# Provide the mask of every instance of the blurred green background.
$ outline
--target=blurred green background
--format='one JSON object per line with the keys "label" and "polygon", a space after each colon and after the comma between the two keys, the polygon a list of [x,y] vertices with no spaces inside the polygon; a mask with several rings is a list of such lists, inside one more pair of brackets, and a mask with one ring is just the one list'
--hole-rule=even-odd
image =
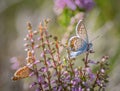
{"label": "blurred green background", "polygon": [[[14,74],[15,70],[12,70],[11,67],[10,58],[14,56],[18,56],[25,57],[26,55],[23,45],[24,45],[24,41],[23,40],[27,32],[27,29],[26,24],[28,21],[32,22],[33,28],[36,29],[40,21],[45,18],[51,18],[52,20],[49,25],[49,30],[52,34],[57,35],[60,39],[66,31],[66,29],[59,25],[56,18],[57,17],[53,11],[53,4],[54,6],[53,0],[0,0],[0,74],[0,91],[32,91],[33,89],[32,90],[28,89],[28,84],[24,84],[22,79],[22,81],[13,82],[11,79],[12,75]],[[102,37],[101,37],[97,39],[93,42],[94,48],[96,52],[94,56],[97,59],[104,55],[109,55],[110,57],[109,62],[110,60],[110,77],[109,79],[110,81],[107,88],[107,91],[119,91],[120,87],[120,59],[120,21],[120,7],[119,9],[120,0],[95,0],[96,4],[96,5],[93,10],[88,13],[86,19],[86,26],[88,31],[90,31],[89,35],[90,39],[97,35],[98,34],[102,34]]]}

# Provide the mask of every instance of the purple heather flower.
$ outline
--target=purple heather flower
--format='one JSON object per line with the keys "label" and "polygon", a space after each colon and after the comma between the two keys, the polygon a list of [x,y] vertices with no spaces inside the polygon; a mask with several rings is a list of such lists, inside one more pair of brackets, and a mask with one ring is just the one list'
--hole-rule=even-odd
{"label": "purple heather flower", "polygon": [[37,40],[39,41],[43,38],[40,37],[38,37]]}
{"label": "purple heather flower", "polygon": [[43,72],[47,72],[48,70],[49,69],[45,67],[41,67],[40,71]]}
{"label": "purple heather flower", "polygon": [[42,51],[40,55],[42,57],[45,55]]}
{"label": "purple heather flower", "polygon": [[92,73],[90,73],[89,76],[91,81],[93,81],[95,79],[95,75]]}
{"label": "purple heather flower", "polygon": [[82,8],[88,10],[88,11],[92,9],[95,4],[93,1],[94,0],[54,0],[56,10],[57,9],[62,9],[63,10],[66,6],[72,10],[74,10],[78,7],[77,6],[80,8]]}
{"label": "purple heather flower", "polygon": [[74,78],[71,82],[73,85],[74,86],[78,84],[79,82],[80,84],[80,79],[78,78]]}
{"label": "purple heather flower", "polygon": [[62,91],[62,86],[59,86],[58,91]]}
{"label": "purple heather flower", "polygon": [[76,9],[76,6],[73,0],[54,0],[55,4],[55,7],[58,9],[64,9],[65,7],[66,6],[71,9],[74,10]]}
{"label": "purple heather flower", "polygon": [[34,91],[42,91],[40,90],[42,89],[38,88]]}
{"label": "purple heather flower", "polygon": [[87,88],[89,88],[89,83],[87,82],[82,82],[83,85]]}
{"label": "purple heather flower", "polygon": [[50,50],[44,49],[45,53],[48,54],[50,53]]}
{"label": "purple heather flower", "polygon": [[72,91],[82,91],[81,87],[74,87],[73,86]]}
{"label": "purple heather flower", "polygon": [[62,10],[65,6],[65,0],[54,0],[55,6],[57,8],[61,8]]}
{"label": "purple heather flower", "polygon": [[76,8],[76,4],[75,6],[74,0],[64,0],[66,3],[67,7],[68,7],[73,10],[77,9]]}
{"label": "purple heather flower", "polygon": [[54,88],[53,86],[53,91],[58,91],[56,85]]}
{"label": "purple heather flower", "polygon": [[39,76],[38,81],[38,82],[42,83],[46,82],[44,80],[44,77],[43,76]]}
{"label": "purple heather flower", "polygon": [[32,72],[29,74],[30,77],[34,75],[36,73]]}
{"label": "purple heather flower", "polygon": [[40,60],[37,60],[33,63],[36,64],[40,62]]}
{"label": "purple heather flower", "polygon": [[95,79],[95,75],[93,74],[90,68],[86,68],[86,72],[87,72],[89,76],[91,81],[93,81]]}
{"label": "purple heather flower", "polygon": [[101,73],[105,73],[105,70],[103,69],[101,69]]}
{"label": "purple heather flower", "polygon": [[78,88],[74,87],[73,86],[72,91],[77,91],[77,89]]}
{"label": "purple heather flower", "polygon": [[66,76],[64,80],[67,84],[68,83],[70,82],[70,76]]}
{"label": "purple heather flower", "polygon": [[51,69],[52,66],[51,61],[48,57],[47,62],[48,65]]}
{"label": "purple heather flower", "polygon": [[97,62],[93,60],[89,60],[89,63],[93,64],[97,64]]}
{"label": "purple heather flower", "polygon": [[44,83],[44,88],[47,88],[49,86],[48,83]]}
{"label": "purple heather flower", "polygon": [[30,85],[29,87],[32,88],[33,87],[38,83],[34,82],[31,84]]}
{"label": "purple heather flower", "polygon": [[93,1],[94,0],[75,0],[76,5],[80,8],[83,8],[87,10],[91,10],[95,4]]}
{"label": "purple heather flower", "polygon": [[99,80],[95,81],[97,82],[97,84],[101,86],[101,81]]}
{"label": "purple heather flower", "polygon": [[82,91],[82,88],[80,87],[79,86],[78,91]]}
{"label": "purple heather flower", "polygon": [[79,70],[77,68],[73,71],[75,72],[75,77],[78,77],[79,75]]}

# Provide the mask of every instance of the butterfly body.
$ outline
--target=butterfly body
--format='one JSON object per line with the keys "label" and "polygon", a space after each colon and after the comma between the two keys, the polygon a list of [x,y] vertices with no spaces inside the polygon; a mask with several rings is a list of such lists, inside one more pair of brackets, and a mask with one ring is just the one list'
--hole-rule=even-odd
{"label": "butterfly body", "polygon": [[68,44],[70,48],[69,47],[70,51],[70,57],[73,58],[87,51],[92,47],[92,43],[89,43],[88,38],[87,32],[84,25],[82,20],[80,20],[77,25],[76,28],[76,36],[71,37]]}

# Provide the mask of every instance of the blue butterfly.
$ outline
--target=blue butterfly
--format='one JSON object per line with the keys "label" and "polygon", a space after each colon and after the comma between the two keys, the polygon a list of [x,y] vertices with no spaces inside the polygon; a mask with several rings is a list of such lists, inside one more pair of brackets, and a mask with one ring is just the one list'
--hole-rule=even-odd
{"label": "blue butterfly", "polygon": [[80,20],[77,25],[76,28],[76,36],[74,36],[70,38],[68,44],[70,51],[70,57],[73,58],[74,58],[79,55],[89,50],[90,50],[91,46],[92,48],[92,43],[89,43],[88,36],[85,26],[82,20]]}

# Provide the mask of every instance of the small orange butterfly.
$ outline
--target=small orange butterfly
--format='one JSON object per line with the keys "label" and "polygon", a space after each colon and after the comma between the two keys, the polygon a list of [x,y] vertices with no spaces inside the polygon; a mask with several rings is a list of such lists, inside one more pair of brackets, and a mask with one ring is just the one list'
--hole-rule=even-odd
{"label": "small orange butterfly", "polygon": [[12,80],[18,80],[24,78],[29,77],[29,76],[32,71],[33,70],[28,67],[28,66],[24,66],[20,68],[15,72],[13,78],[12,76]]}

